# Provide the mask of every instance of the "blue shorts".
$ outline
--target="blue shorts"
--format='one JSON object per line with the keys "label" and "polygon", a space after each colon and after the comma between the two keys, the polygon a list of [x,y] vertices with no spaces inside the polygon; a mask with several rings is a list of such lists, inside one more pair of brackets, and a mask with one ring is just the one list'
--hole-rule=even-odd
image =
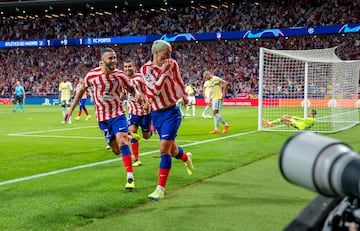
{"label": "blue shorts", "polygon": [[139,126],[140,126],[143,132],[148,132],[150,131],[151,121],[151,117],[149,113],[149,115],[139,116],[133,114],[129,114],[128,117],[128,126],[134,125]]}
{"label": "blue shorts", "polygon": [[153,124],[155,128],[158,133],[160,140],[174,140],[177,135],[177,132],[180,126],[182,118],[180,110],[178,106],[174,106],[163,110],[151,111],[151,117]]}
{"label": "blue shorts", "polygon": [[125,114],[105,121],[98,122],[99,126],[102,131],[107,143],[109,144],[116,138],[116,134],[119,132],[128,132],[128,128],[127,121]]}
{"label": "blue shorts", "polygon": [[80,99],[80,103],[79,101],[80,105],[80,107],[85,107],[86,101],[86,99]]}

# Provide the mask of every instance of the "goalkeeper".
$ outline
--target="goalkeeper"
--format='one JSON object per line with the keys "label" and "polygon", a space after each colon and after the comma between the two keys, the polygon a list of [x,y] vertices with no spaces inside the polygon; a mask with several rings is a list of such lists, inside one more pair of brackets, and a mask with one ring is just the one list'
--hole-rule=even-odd
{"label": "goalkeeper", "polygon": [[288,115],[284,115],[280,118],[272,121],[269,121],[265,119],[263,119],[264,126],[267,127],[272,127],[276,124],[282,123],[286,125],[294,128],[298,130],[307,130],[311,128],[314,125],[315,121],[315,115],[318,113],[314,109],[310,111],[308,116],[307,118],[303,118],[295,116]]}

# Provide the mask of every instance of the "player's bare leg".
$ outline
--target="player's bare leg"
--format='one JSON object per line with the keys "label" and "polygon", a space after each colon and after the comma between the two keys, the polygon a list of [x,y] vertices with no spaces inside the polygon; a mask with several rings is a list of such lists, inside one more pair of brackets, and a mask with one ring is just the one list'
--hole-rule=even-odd
{"label": "player's bare leg", "polygon": [[130,149],[128,145],[128,133],[126,132],[118,132],[116,135],[116,140],[113,140],[110,144],[110,146],[113,152],[117,155],[123,154],[122,155],[122,159],[127,175],[127,181],[125,187],[127,189],[131,190],[135,188],[135,186],[133,170],[131,158],[131,153]]}

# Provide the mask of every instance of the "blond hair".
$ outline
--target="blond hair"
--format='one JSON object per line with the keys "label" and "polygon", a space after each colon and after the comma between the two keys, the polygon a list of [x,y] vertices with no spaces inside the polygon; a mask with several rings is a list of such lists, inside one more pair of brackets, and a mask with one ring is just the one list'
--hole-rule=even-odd
{"label": "blond hair", "polygon": [[210,75],[212,74],[208,71],[204,71],[203,74],[203,78],[204,78],[208,75],[212,76]]}
{"label": "blond hair", "polygon": [[171,44],[163,40],[157,40],[153,42],[151,50],[151,53],[154,54],[154,52],[160,50],[165,46],[167,46],[171,48]]}

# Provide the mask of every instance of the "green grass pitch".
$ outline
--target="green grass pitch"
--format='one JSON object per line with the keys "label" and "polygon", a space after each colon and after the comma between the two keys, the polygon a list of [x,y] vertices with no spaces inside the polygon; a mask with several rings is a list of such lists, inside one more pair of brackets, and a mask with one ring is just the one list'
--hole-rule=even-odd
{"label": "green grass pitch", "polygon": [[[176,142],[186,150],[192,152],[197,173],[189,177],[182,162],[173,159],[173,166],[167,185],[165,199],[157,202],[147,200],[147,195],[154,190],[157,182],[159,159],[159,140],[156,134],[149,140],[140,140],[140,150],[143,166],[135,168],[136,189],[130,193],[124,189],[126,175],[121,160],[111,152],[105,149],[106,144],[95,120],[93,108],[89,107],[92,118],[88,121],[82,120],[67,124],[61,124],[62,116],[60,106],[25,106],[25,113],[12,113],[13,105],[0,105],[0,201],[0,230],[280,230],[287,225],[316,194],[300,187],[286,182],[282,177],[278,168],[278,154],[284,141],[294,133],[288,132],[257,132],[257,107],[226,107],[220,112],[230,125],[228,134],[212,135],[208,134],[214,127],[213,120],[200,118],[203,107],[197,107],[197,117],[188,117],[183,120]],[[359,137],[360,128],[357,126],[349,130],[329,135],[350,145],[357,151],[360,147]]]}

